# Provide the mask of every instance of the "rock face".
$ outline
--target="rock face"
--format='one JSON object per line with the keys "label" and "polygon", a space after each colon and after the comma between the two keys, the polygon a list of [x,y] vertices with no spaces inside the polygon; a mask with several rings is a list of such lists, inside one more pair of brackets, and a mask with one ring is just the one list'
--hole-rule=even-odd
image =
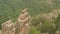
{"label": "rock face", "polygon": [[19,16],[15,24],[14,22],[13,24],[12,20],[9,20],[2,24],[2,34],[28,34],[29,32],[29,23],[31,22],[30,17],[28,14],[27,9],[23,9],[25,10],[22,10],[22,12]]}
{"label": "rock face", "polygon": [[6,21],[6,22],[2,24],[2,34],[15,34],[15,27],[14,23],[10,20]]}
{"label": "rock face", "polygon": [[28,14],[27,9],[23,9],[25,10],[22,10],[22,12],[19,16],[16,23],[16,34],[28,34],[29,32],[29,24],[28,26],[30,16]]}

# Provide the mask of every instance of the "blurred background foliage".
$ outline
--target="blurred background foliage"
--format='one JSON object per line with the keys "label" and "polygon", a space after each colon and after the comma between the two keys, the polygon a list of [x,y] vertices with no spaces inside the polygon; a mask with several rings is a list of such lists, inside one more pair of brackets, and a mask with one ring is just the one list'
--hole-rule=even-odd
{"label": "blurred background foliage", "polygon": [[[56,19],[52,22],[47,21],[46,22],[44,18],[37,16],[44,13],[49,13],[53,11],[54,10],[60,9],[60,0],[0,0],[0,30],[1,28],[1,24],[10,19],[14,20],[12,21],[15,22],[18,17],[18,16],[20,13],[22,9],[27,8],[29,13],[33,18],[32,20],[32,24],[30,25],[32,25],[31,29],[30,34],[38,34],[39,33],[40,34],[40,32],[49,32],[49,33],[53,34],[56,30],[60,30],[60,15],[56,18],[58,19]],[[54,23],[56,27],[55,28],[52,24]],[[41,24],[42,24],[42,25],[41,26]],[[52,32],[53,33],[51,33],[51,32]]]}

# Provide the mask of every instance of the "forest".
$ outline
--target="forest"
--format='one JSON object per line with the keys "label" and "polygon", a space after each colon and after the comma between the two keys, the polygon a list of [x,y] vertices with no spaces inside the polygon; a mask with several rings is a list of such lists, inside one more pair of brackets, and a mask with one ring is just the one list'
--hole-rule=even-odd
{"label": "forest", "polygon": [[31,24],[30,30],[31,29],[29,34],[39,34],[47,32],[49,32],[49,34],[55,34],[56,31],[59,31],[60,33],[60,0],[0,0],[0,31],[2,27],[1,28],[1,24],[10,19],[14,20],[12,21],[15,22],[21,12],[22,9],[27,8],[27,9],[29,13],[29,16],[30,14],[32,18],[30,19],[32,19]]}

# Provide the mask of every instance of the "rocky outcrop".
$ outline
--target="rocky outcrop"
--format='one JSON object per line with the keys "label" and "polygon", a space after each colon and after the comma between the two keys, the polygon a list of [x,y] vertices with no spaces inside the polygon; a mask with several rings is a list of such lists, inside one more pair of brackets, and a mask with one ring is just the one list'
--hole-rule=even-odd
{"label": "rocky outcrop", "polygon": [[29,30],[29,23],[28,25],[30,16],[28,14],[27,9],[26,9],[22,10],[22,11],[18,18],[16,22],[16,33],[19,34],[28,34]]}
{"label": "rocky outcrop", "polygon": [[11,21],[13,20],[10,20],[6,21],[6,22],[2,24],[2,34],[15,34],[15,26],[13,22]]}
{"label": "rocky outcrop", "polygon": [[27,11],[27,9],[26,9],[22,10],[22,11],[18,18],[17,19],[16,23],[13,23],[12,20],[9,20],[2,24],[2,34],[28,34],[29,33],[29,29],[30,17]]}

